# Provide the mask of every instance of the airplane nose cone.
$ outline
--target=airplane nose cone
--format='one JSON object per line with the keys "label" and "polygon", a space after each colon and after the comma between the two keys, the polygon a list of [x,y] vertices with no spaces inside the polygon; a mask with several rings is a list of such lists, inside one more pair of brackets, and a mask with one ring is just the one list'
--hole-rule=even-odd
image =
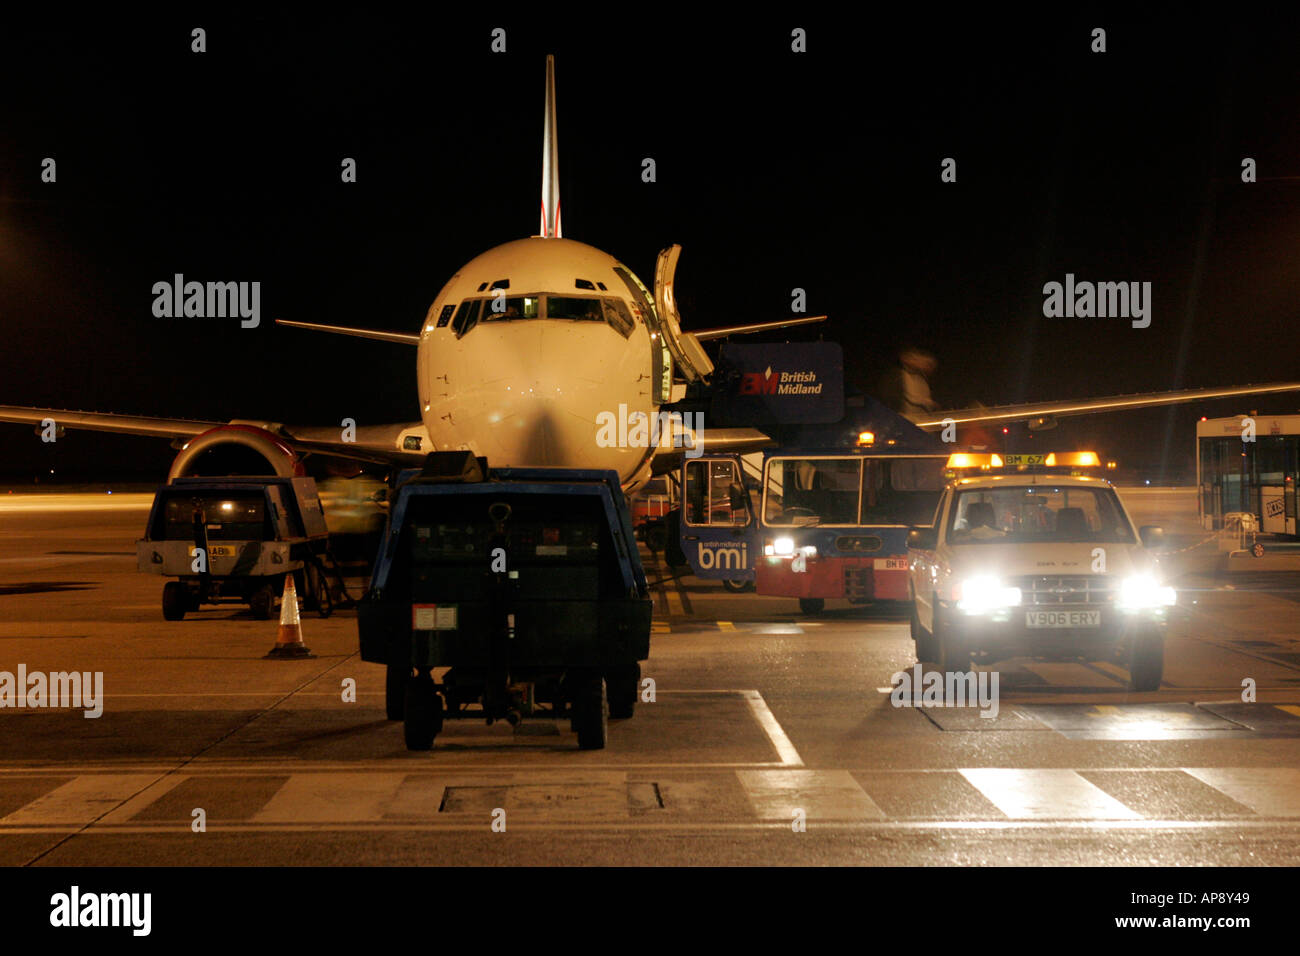
{"label": "airplane nose cone", "polygon": [[[441,415],[478,455],[486,455],[491,465],[615,469],[624,477],[631,475],[646,457],[645,447],[623,447],[603,439],[600,426],[610,416],[627,415],[636,409],[652,413],[647,372],[649,346],[637,349],[637,336],[627,340],[603,323],[527,320],[481,324],[463,337],[460,360],[446,372],[454,396],[445,410],[431,409],[431,435]],[[440,449],[447,444],[434,436]]]}

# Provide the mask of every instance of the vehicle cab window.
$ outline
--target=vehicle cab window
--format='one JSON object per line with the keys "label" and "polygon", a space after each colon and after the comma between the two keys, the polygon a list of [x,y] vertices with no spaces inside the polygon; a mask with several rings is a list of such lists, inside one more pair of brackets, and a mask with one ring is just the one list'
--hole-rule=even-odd
{"label": "vehicle cab window", "polygon": [[747,494],[734,460],[719,460],[699,460],[687,462],[685,489],[685,517],[687,525],[702,526],[744,526],[750,522],[746,500]]}

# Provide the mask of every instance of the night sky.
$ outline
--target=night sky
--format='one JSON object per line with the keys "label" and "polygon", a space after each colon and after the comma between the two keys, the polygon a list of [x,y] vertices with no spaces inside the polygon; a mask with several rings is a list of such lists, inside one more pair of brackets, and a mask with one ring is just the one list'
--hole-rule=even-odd
{"label": "night sky", "polygon": [[[833,316],[820,334],[845,346],[847,378],[870,391],[905,343],[937,355],[936,398],[950,407],[1300,378],[1300,62],[1292,13],[1164,6],[1139,14],[1073,4],[1068,12],[951,15],[929,5],[903,17],[871,11],[842,19],[737,12],[730,20],[658,13],[652,4],[545,21],[497,11],[465,20],[373,17],[364,14],[75,18],[9,24],[0,37],[0,403],[222,420],[234,417],[305,423],[416,421],[414,349],[274,327],[276,317],[415,332],[442,283],[464,262],[495,244],[537,232],[545,54],[556,53],[564,235],[610,251],[651,284],[656,252],[673,241],[684,245],[677,285],[687,329],[787,317],[793,287],[806,288],[809,310]],[[1072,420],[1032,442],[1093,446],[1154,478],[1190,468],[1196,416],[1300,409],[1300,395]],[[53,466],[61,474],[162,478],[173,453],[163,441],[75,432],[47,447],[26,426],[0,425],[0,471],[19,480]],[[151,286],[179,272],[198,280],[262,282],[262,326],[243,330],[236,319],[155,319]],[[1043,318],[1043,285],[1068,273],[1087,280],[1152,282],[1152,325],[1134,330],[1126,319]],[[808,53],[790,52],[791,28],[808,30]],[[358,183],[339,182],[342,158],[357,159]],[[192,27],[206,28],[208,53],[190,53]],[[1257,160],[1259,182],[1241,183],[1242,157]],[[1107,29],[1107,53],[1090,53],[1092,28]],[[41,160],[56,158],[58,183],[40,182]],[[942,158],[957,159],[957,183],[940,182]],[[507,53],[490,52],[491,29],[507,30]],[[657,183],[641,182],[642,158],[656,159]]]}

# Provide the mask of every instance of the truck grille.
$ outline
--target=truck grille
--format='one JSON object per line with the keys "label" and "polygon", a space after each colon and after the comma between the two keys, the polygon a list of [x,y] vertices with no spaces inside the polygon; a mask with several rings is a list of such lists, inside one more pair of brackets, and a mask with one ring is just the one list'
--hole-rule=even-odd
{"label": "truck grille", "polygon": [[844,598],[852,600],[872,600],[874,596],[874,583],[871,568],[845,568],[844,573]]}
{"label": "truck grille", "polygon": [[1008,583],[1021,589],[1023,606],[1090,605],[1112,605],[1115,599],[1115,584],[1109,577],[1099,575],[1085,576],[1038,575],[1013,578]]}

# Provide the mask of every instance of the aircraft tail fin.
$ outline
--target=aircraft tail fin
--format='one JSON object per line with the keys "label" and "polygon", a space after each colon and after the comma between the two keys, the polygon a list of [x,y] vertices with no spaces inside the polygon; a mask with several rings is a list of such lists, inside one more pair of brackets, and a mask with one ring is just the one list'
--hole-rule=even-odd
{"label": "aircraft tail fin", "polygon": [[548,54],[546,64],[546,84],[543,149],[541,212],[541,236],[548,238],[561,238],[559,182],[558,177],[558,150],[554,63],[554,56]]}

